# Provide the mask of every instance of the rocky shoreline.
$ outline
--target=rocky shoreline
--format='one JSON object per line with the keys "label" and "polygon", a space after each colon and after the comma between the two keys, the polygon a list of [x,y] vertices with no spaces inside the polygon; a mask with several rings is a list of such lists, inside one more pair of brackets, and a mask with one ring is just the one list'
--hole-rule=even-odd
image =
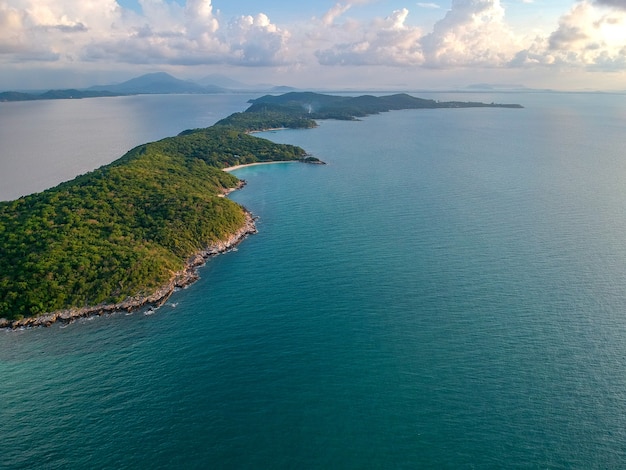
{"label": "rocky shoreline", "polygon": [[[244,209],[246,220],[241,228],[224,240],[213,243],[189,258],[186,263],[184,269],[174,274],[168,283],[157,290],[149,296],[139,296],[131,297],[117,304],[106,304],[61,310],[19,320],[9,320],[0,318],[0,329],[14,329],[38,327],[48,327],[57,322],[70,323],[78,319],[94,316],[98,316],[120,312],[130,312],[145,308],[157,308],[164,304],[175,291],[191,284],[199,278],[198,268],[204,264],[208,258],[227,251],[231,249],[245,239],[248,235],[257,233],[255,219],[250,212]],[[238,189],[246,182],[241,182],[238,186],[227,191]]]}

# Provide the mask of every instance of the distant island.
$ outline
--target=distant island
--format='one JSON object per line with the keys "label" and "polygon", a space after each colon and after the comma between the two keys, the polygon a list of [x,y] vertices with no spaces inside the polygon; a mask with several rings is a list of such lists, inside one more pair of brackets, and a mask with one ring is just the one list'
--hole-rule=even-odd
{"label": "distant island", "polygon": [[42,93],[10,92],[0,92],[0,102],[21,101],[46,100],[73,99],[94,98],[120,96],[124,94],[115,93],[108,91],[96,91],[72,89],[64,89],[62,90],[50,90]]}
{"label": "distant island", "polygon": [[284,161],[323,163],[299,147],[276,143],[251,135],[255,131],[276,128],[310,128],[316,125],[315,119],[352,119],[388,110],[475,107],[497,107],[518,108],[522,106],[424,100],[407,95],[343,97],[311,93],[288,93],[280,96],[269,95],[253,100],[246,112],[233,114],[208,128],[185,130],[178,135],[136,147],[114,162],[45,191],[0,204],[0,328],[17,328],[25,326],[47,326],[57,321],[70,322],[79,317],[160,305],[177,289],[197,279],[196,269],[210,256],[228,249],[256,230],[252,214],[223,195],[245,184],[223,168],[261,162]]}
{"label": "distant island", "polygon": [[11,91],[0,92],[0,102],[67,99],[75,99],[122,96],[144,94],[207,94],[241,92],[281,92],[290,91],[290,87],[266,85],[249,85],[218,75],[211,75],[206,77],[198,82],[178,79],[164,72],[148,73],[117,84],[96,85],[83,89],[54,89],[43,92],[33,92]]}

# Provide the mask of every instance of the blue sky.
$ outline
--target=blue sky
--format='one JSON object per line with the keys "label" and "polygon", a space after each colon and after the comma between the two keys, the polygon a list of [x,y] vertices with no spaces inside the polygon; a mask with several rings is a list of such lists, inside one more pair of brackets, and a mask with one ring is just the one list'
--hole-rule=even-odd
{"label": "blue sky", "polygon": [[520,84],[533,88],[626,90],[626,0],[410,0],[360,0],[295,2],[274,0],[27,0],[0,0],[0,89],[17,89],[80,86],[124,80],[148,72],[165,71],[181,78],[199,78],[216,72],[247,83],[262,82],[308,88],[384,88],[388,89],[459,88],[475,83]]}

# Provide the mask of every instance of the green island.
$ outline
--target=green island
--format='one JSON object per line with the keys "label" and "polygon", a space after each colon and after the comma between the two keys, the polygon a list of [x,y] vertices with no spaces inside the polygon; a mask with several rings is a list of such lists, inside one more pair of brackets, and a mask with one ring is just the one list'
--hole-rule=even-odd
{"label": "green island", "polygon": [[178,135],[136,147],[114,162],[45,191],[0,204],[0,328],[15,328],[27,326],[48,326],[57,321],[69,322],[80,317],[160,305],[179,287],[183,287],[197,279],[197,268],[210,256],[228,249],[256,230],[252,216],[246,209],[223,196],[244,183],[222,169],[232,166],[277,161],[322,162],[296,146],[279,144],[254,136],[250,132],[276,128],[308,128],[316,126],[315,119],[349,119],[394,109],[474,107],[517,107],[521,106],[474,103],[442,103],[401,95],[381,97],[340,97],[311,93],[290,93],[280,96],[267,96],[254,100],[246,112],[234,114],[208,128],[187,130]]}

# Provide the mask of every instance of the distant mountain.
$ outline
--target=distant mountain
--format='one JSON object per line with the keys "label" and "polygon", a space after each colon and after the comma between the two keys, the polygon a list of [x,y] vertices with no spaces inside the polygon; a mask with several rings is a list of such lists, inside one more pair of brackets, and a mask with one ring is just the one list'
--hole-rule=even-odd
{"label": "distant mountain", "polygon": [[223,93],[231,90],[215,85],[209,85],[203,86],[194,82],[178,79],[164,72],[158,72],[140,76],[118,84],[98,85],[83,89],[56,89],[43,92],[18,92],[12,91],[0,92],[0,101],[20,101],[54,99],[77,99],[93,97],[103,97],[136,94],[194,94]]}
{"label": "distant mountain", "polygon": [[157,72],[143,75],[117,84],[95,85],[85,89],[71,89],[51,90],[44,92],[22,92],[12,91],[0,92],[0,101],[19,101],[49,99],[75,99],[93,97],[145,94],[195,94],[226,93],[236,91],[275,93],[282,93],[296,89],[284,86],[262,85],[250,85],[219,74],[211,74],[195,82],[188,80],[182,80],[164,72]]}
{"label": "distant mountain", "polygon": [[91,86],[88,90],[99,91],[107,91],[115,93],[134,94],[194,94],[217,93],[228,91],[220,86],[202,86],[194,82],[178,79],[164,72],[158,72],[143,75],[129,80],[119,84]]}
{"label": "distant mountain", "polygon": [[235,80],[223,75],[219,74],[210,74],[196,81],[199,85],[205,86],[215,86],[220,87],[225,89],[236,90],[249,90],[252,86],[248,84]]}
{"label": "distant mountain", "polygon": [[272,93],[273,92],[280,93],[284,93],[293,92],[297,90],[296,88],[288,86],[275,86],[271,88]]}
{"label": "distant mountain", "polygon": [[270,84],[261,83],[253,84],[245,83],[220,74],[215,73],[206,76],[201,79],[194,81],[203,86],[218,86],[233,91],[238,91],[284,93],[297,90],[296,88],[285,86],[277,86]]}
{"label": "distant mountain", "polygon": [[179,79],[165,72],[158,72],[143,75],[117,84],[97,85],[84,89],[59,89],[42,92],[22,92],[12,91],[0,92],[0,101],[20,101],[50,99],[76,99],[92,97],[99,97],[144,94],[196,94],[225,93],[236,91],[275,93],[282,93],[296,89],[289,87],[276,87],[272,85],[249,85],[218,74],[211,74],[196,82]]}

